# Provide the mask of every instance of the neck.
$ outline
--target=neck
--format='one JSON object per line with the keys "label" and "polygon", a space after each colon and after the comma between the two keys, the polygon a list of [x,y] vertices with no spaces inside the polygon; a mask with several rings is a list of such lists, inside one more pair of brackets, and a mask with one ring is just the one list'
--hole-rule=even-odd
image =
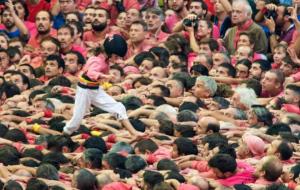
{"label": "neck", "polygon": [[238,27],[242,27],[246,22],[250,20],[251,19],[248,19],[242,22],[237,24]]}
{"label": "neck", "polygon": [[103,29],[105,30],[98,32],[100,31],[97,31],[93,30],[95,35],[99,37],[104,36],[105,36],[107,32],[107,28]]}
{"label": "neck", "polygon": [[179,15],[181,18],[185,18],[188,14],[188,12],[186,8],[184,7],[179,13]]}
{"label": "neck", "polygon": [[225,19],[227,15],[227,13],[225,12],[220,12],[216,14],[217,17],[219,22],[222,21],[222,23]]}
{"label": "neck", "polygon": [[269,92],[272,97],[274,97],[278,95],[279,93],[280,95],[281,89],[282,88],[273,88],[275,89],[271,89],[273,90]]}

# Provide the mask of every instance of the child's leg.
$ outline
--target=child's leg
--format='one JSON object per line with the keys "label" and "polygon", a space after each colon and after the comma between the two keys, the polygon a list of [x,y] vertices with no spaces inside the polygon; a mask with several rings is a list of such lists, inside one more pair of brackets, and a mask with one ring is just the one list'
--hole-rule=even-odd
{"label": "child's leg", "polygon": [[66,125],[64,128],[63,132],[70,135],[78,129],[83,118],[86,112],[86,111],[90,106],[91,102],[89,92],[92,91],[88,89],[84,89],[78,86],[77,87],[75,99],[75,103],[73,113],[73,115],[71,119]]}
{"label": "child's leg", "polygon": [[91,103],[95,106],[100,108],[103,109],[103,110],[116,115],[117,119],[119,119],[124,127],[132,134],[135,135],[139,135],[140,133],[134,129],[134,128],[129,121],[128,118],[126,111],[126,110],[123,104],[114,100],[112,97],[105,93],[105,91],[100,88],[99,89],[96,95],[95,93],[92,97],[92,101]]}

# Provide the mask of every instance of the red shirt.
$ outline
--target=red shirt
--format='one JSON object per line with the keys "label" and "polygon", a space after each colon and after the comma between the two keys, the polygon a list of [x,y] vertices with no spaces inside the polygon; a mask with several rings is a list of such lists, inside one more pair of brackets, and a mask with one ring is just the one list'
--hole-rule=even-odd
{"label": "red shirt", "polygon": [[50,3],[49,3],[45,0],[40,0],[38,4],[34,4],[36,5],[30,3],[30,0],[26,0],[26,3],[29,11],[29,15],[27,19],[28,21],[35,22],[35,18],[36,16],[39,11],[44,10],[49,11],[51,6]]}
{"label": "red shirt", "polygon": [[[40,48],[40,43],[42,39],[39,35],[37,31],[35,31],[35,33],[31,35],[30,39],[29,40],[28,44],[35,48]],[[56,30],[51,28],[49,35],[49,36],[54,37],[56,37],[57,33],[57,31]]]}

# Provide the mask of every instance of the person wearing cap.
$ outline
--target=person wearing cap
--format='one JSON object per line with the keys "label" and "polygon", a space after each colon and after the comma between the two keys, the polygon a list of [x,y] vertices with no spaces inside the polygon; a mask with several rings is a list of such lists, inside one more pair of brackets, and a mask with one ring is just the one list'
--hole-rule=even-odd
{"label": "person wearing cap", "polygon": [[90,57],[87,62],[83,67],[82,72],[80,76],[75,98],[75,104],[72,119],[68,122],[64,128],[63,133],[70,135],[78,129],[83,118],[86,110],[88,110],[91,104],[104,110],[115,115],[129,132],[134,135],[139,135],[140,133],[136,131],[130,123],[124,105],[120,103],[115,101],[112,97],[105,93],[103,89],[99,87],[101,80],[113,78],[108,74],[109,68],[108,59],[116,59],[116,57],[125,57],[127,50],[127,45],[125,40],[119,35],[114,35],[110,38],[106,38],[104,42],[104,52],[97,57]]}

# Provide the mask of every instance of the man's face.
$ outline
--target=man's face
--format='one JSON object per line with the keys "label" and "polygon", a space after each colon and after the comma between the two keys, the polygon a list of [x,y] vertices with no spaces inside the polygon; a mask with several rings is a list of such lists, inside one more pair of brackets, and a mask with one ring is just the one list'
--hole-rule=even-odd
{"label": "man's face", "polygon": [[75,4],[74,0],[59,0],[60,7],[60,11],[65,14],[70,12],[74,12],[76,9],[76,2]]}
{"label": "man's face", "polygon": [[222,53],[216,53],[212,55],[213,63],[213,67],[216,68],[225,61],[224,56]]}
{"label": "man's face", "polygon": [[7,10],[4,10],[2,14],[2,22],[8,30],[9,29],[10,29],[14,27],[15,25],[15,23],[11,13]]}
{"label": "man's face", "polygon": [[57,44],[55,44],[50,41],[43,41],[41,44],[41,54],[43,59],[44,59],[48,56],[52,54],[57,54],[58,52],[58,47],[55,45]]}
{"label": "man's face", "polygon": [[128,27],[132,25],[131,24],[135,21],[139,20],[140,18],[140,14],[138,10],[136,9],[129,9],[127,12],[126,16],[126,20],[125,22]]}
{"label": "man's face", "polygon": [[178,13],[179,12],[183,9],[185,5],[184,0],[169,0],[168,3],[168,7]]}
{"label": "man's face", "polygon": [[51,26],[51,22],[49,16],[49,14],[48,13],[44,11],[40,11],[36,16],[35,21],[35,25],[36,23],[37,30],[39,34],[46,34],[50,32]]}
{"label": "man's face", "polygon": [[204,82],[200,80],[197,80],[195,84],[192,89],[193,93],[194,96],[198,98],[207,98],[211,95],[210,94],[208,90],[205,86]]}
{"label": "man's face", "polygon": [[177,97],[181,96],[183,92],[182,93],[182,89],[179,86],[177,82],[174,80],[169,80],[168,82],[167,80],[166,87],[169,88],[170,92],[170,97],[176,98]]}
{"label": "man's face", "polygon": [[243,24],[247,19],[248,21],[248,16],[246,10],[245,5],[242,5],[244,4],[237,2],[239,3],[233,3],[232,8],[232,12],[231,19],[233,24],[237,24],[238,25]]}
{"label": "man's face", "polygon": [[144,60],[139,67],[139,69],[141,73],[141,74],[145,74],[150,72],[150,71],[153,67],[153,62],[149,60]]}
{"label": "man's face", "polygon": [[202,17],[204,14],[204,10],[202,8],[201,2],[191,2],[190,6],[189,7],[189,13],[195,13],[198,17]]}
{"label": "man's face", "polygon": [[65,19],[66,19],[66,23],[70,24],[69,23],[79,22],[79,19],[76,14],[72,13],[71,13],[67,15]]}
{"label": "man's face", "polygon": [[211,69],[211,65],[209,65],[209,64],[206,57],[203,55],[199,55],[201,56],[198,56],[194,59],[193,64],[193,65],[200,64],[204,66],[209,70]]}
{"label": "man's face", "polygon": [[294,73],[294,69],[292,65],[287,63],[283,61],[282,62],[282,63],[280,67],[280,68],[283,72],[285,76],[285,77],[289,77],[290,75]]}
{"label": "man's face", "polygon": [[93,12],[95,13],[94,16],[93,20],[92,25],[93,30],[97,32],[101,32],[105,30],[106,29],[108,24],[109,24],[109,20],[107,16],[107,12],[105,10],[101,9],[97,9]]}
{"label": "man's face", "polygon": [[203,20],[200,20],[198,24],[198,26],[197,37],[202,38],[206,37],[210,35],[212,31],[210,27],[209,29],[207,22]]}
{"label": "man's face", "polygon": [[273,91],[275,87],[278,87],[277,77],[275,73],[270,72],[266,72],[265,76],[264,77],[261,82],[262,86],[262,88],[264,91],[271,92]]}
{"label": "man's face", "polygon": [[251,66],[249,77],[255,77],[256,79],[260,79],[262,75],[262,68],[261,70],[260,64],[254,62]]}
{"label": "man's face", "polygon": [[239,61],[243,59],[249,59],[249,55],[251,50],[249,47],[245,46],[240,46],[237,50],[235,55],[238,62]]}
{"label": "man's face", "polygon": [[7,40],[4,36],[0,36],[0,48],[7,49],[8,48],[8,44]]}
{"label": "man's face", "polygon": [[284,49],[282,48],[275,48],[274,51],[273,57],[274,63],[281,64],[282,59],[286,56],[286,53]]}
{"label": "man's face", "polygon": [[24,51],[24,46],[21,41],[12,41],[10,42],[9,43],[9,47],[15,47],[19,49],[21,53]]}
{"label": "man's face", "polygon": [[199,53],[203,53],[209,56],[213,55],[212,54],[212,52],[209,46],[209,44],[200,44],[199,47]]}
{"label": "man's face", "polygon": [[91,24],[93,22],[94,16],[95,12],[94,14],[94,10],[93,8],[90,8],[86,9],[84,13],[83,20],[84,24]]}
{"label": "man's face", "polygon": [[73,41],[71,33],[69,29],[67,28],[62,28],[60,29],[59,29],[57,34],[57,38],[61,45],[61,46],[62,49],[66,49],[70,47],[71,46],[72,46]]}
{"label": "man's face", "polygon": [[116,69],[110,69],[109,74],[114,76],[114,79],[111,79],[110,82],[115,83],[121,82],[122,79],[120,71]]}
{"label": "man's face", "polygon": [[67,72],[74,75],[75,74],[81,69],[81,65],[79,64],[78,63],[78,58],[75,54],[69,53],[64,57],[64,59],[66,67],[66,72]]}
{"label": "man's face", "polygon": [[142,42],[145,38],[145,32],[143,26],[140,24],[134,24],[130,26],[129,34],[131,42],[136,43]]}
{"label": "man's face", "polygon": [[229,77],[228,69],[224,67],[218,67],[216,72],[216,76],[219,77]]}
{"label": "man's face", "polygon": [[25,65],[21,65],[20,67],[19,65],[19,71],[21,72],[30,79],[33,79],[34,77],[34,76],[31,72],[31,71],[29,67]]}
{"label": "man's face", "polygon": [[244,79],[248,78],[249,72],[249,71],[248,67],[242,64],[238,64],[237,66],[236,64],[236,70],[238,79],[239,78]]}
{"label": "man's face", "polygon": [[160,16],[152,13],[147,13],[146,18],[146,22],[148,26],[149,31],[157,31],[159,27],[160,28],[162,24],[162,22]]}
{"label": "man's face", "polygon": [[300,96],[295,92],[294,91],[287,88],[286,90],[285,88],[284,95],[284,99],[287,103],[291,104],[296,103],[300,102],[299,101]]}
{"label": "man's face", "polygon": [[11,82],[17,86],[20,90],[21,92],[25,91],[28,87],[28,85],[23,83],[23,81],[21,75],[17,74],[15,74],[11,76]]}
{"label": "man's face", "polygon": [[0,67],[3,72],[9,65],[9,59],[8,55],[4,52],[0,52]]}
{"label": "man's face", "polygon": [[244,46],[249,46],[250,48],[251,43],[250,45],[250,40],[248,36],[246,35],[240,35],[239,39],[237,43],[237,47]]}
{"label": "man's face", "polygon": [[61,74],[62,72],[62,68],[60,68],[58,67],[58,63],[55,61],[46,61],[45,68],[45,76],[49,77],[47,78],[52,78],[57,76]]}
{"label": "man's face", "polygon": [[223,4],[218,1],[214,3],[215,12],[218,13],[223,13],[225,10],[223,5],[221,5]]}
{"label": "man's face", "polygon": [[165,77],[166,77],[165,74],[165,72],[163,68],[159,67],[155,67],[151,70],[150,74],[150,78],[153,80],[157,79],[161,79]]}

